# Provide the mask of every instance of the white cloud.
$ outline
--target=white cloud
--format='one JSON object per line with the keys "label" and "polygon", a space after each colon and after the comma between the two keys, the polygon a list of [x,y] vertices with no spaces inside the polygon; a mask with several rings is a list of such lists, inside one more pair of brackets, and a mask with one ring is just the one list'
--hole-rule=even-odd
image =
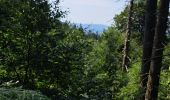
{"label": "white cloud", "polygon": [[125,4],[124,0],[63,0],[60,5],[61,5],[61,7],[65,9],[69,8],[69,13],[66,19],[72,22],[81,23],[86,23],[103,24],[107,25],[111,24],[111,21],[110,21],[116,13],[118,13],[123,9]]}
{"label": "white cloud", "polygon": [[[107,2],[106,4],[105,0],[69,0],[69,4],[80,5],[87,6],[85,5],[92,6],[106,6]],[[66,1],[67,0],[65,0],[65,1]]]}

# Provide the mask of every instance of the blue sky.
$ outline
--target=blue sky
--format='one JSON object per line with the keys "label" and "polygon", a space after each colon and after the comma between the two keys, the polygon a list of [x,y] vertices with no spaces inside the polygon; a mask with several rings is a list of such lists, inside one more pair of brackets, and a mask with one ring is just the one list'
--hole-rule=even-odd
{"label": "blue sky", "polygon": [[122,11],[124,7],[127,2],[124,1],[126,0],[61,0],[60,5],[60,7],[64,10],[70,11],[69,12],[65,19],[62,20],[67,20],[73,23],[91,24],[98,24],[111,25],[113,23],[113,19],[112,21],[114,15],[120,13],[120,11]]}

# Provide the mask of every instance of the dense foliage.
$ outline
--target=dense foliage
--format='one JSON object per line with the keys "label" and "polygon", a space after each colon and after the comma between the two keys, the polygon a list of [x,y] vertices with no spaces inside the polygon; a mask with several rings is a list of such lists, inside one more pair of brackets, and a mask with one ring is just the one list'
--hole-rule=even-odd
{"label": "dense foliage", "polygon": [[[143,33],[144,19],[144,4],[142,3],[136,4],[133,19],[133,29],[130,52],[130,60],[131,60],[129,72],[125,73],[121,71],[122,54],[124,37],[124,31],[126,28],[126,21],[128,12],[127,8],[114,18],[115,20],[115,25],[109,28],[101,34],[99,35],[87,31],[82,28],[66,22],[61,22],[60,20],[65,14],[65,12],[61,11],[58,5],[59,1],[56,1],[55,4],[50,4],[45,0],[0,0],[0,74],[0,99],[5,100],[6,98],[19,100],[28,99],[28,100],[33,99],[48,100],[48,98],[56,100],[117,100],[121,99],[130,100],[137,100],[140,96],[139,87],[139,74],[141,54],[141,37]],[[162,70],[161,78],[161,82],[159,94],[159,99],[169,99],[170,88],[169,84],[170,80],[168,77],[170,73],[169,68],[169,46],[168,42],[165,51],[165,57]],[[33,90],[35,91],[28,91]]]}
{"label": "dense foliage", "polygon": [[3,100],[51,100],[49,98],[41,94],[41,93],[29,90],[25,90],[18,88],[12,88],[8,89],[4,88],[0,88],[0,99]]}

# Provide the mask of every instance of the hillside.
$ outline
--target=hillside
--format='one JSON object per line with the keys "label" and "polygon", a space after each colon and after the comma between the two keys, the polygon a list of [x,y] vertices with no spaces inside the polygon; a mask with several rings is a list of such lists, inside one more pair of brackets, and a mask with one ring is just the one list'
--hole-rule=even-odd
{"label": "hillside", "polygon": [[83,28],[84,29],[88,31],[91,31],[95,33],[101,33],[108,28],[108,26],[100,24],[82,24],[76,23],[77,26],[82,26]]}

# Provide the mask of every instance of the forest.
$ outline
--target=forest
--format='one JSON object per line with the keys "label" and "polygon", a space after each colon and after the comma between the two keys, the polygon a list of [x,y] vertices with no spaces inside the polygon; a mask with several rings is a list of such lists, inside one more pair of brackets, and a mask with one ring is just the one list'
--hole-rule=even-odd
{"label": "forest", "polygon": [[122,12],[113,17],[114,23],[100,34],[87,30],[82,27],[66,21],[66,22],[61,21],[68,13],[60,8],[60,0],[56,0],[51,3],[47,0],[0,0],[0,100],[170,100],[170,21],[169,4],[170,0],[130,0]]}

